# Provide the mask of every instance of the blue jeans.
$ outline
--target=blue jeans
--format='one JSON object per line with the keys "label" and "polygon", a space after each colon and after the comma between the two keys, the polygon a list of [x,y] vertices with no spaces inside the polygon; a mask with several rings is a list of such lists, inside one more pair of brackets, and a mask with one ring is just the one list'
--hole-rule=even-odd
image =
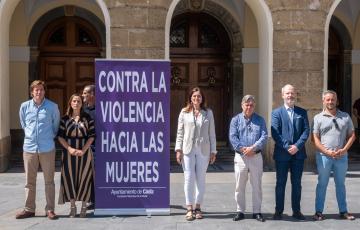
{"label": "blue jeans", "polygon": [[334,159],[321,154],[317,152],[316,157],[318,176],[318,183],[316,188],[316,192],[315,207],[316,212],[323,212],[326,194],[327,187],[331,172],[332,170],[336,189],[336,195],[339,211],[341,213],[347,212],[346,196],[345,181],[348,165],[348,158],[347,154],[342,157],[338,159]]}

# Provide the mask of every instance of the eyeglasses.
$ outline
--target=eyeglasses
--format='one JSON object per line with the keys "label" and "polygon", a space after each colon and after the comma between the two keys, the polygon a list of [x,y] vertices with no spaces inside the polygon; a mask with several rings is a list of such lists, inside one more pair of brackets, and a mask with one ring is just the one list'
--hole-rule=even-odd
{"label": "eyeglasses", "polygon": [[339,130],[340,130],[340,128],[335,118],[332,120],[334,124],[336,129]]}

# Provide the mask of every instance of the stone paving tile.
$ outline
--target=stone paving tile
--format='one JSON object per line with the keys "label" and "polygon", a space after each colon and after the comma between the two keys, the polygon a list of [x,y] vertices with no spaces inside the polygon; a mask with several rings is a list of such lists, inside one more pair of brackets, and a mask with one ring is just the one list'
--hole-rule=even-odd
{"label": "stone paving tile", "polygon": [[[274,200],[275,172],[265,172],[263,176],[263,203],[262,210],[266,219],[264,224],[251,219],[251,185],[247,185],[247,211],[245,220],[233,222],[232,216],[236,206],[234,200],[234,177],[233,172],[211,172],[207,174],[207,185],[203,208],[205,219],[187,222],[184,217],[185,212],[183,186],[183,173],[172,173],[170,178],[171,184],[170,194],[171,216],[132,216],[128,217],[120,216],[94,216],[91,211],[85,219],[67,217],[69,210],[69,205],[56,205],[56,213],[60,216],[60,220],[52,221],[45,218],[42,210],[45,205],[43,177],[41,173],[38,174],[37,201],[37,217],[23,220],[15,220],[15,214],[23,207],[24,197],[24,175],[22,169],[12,169],[6,173],[0,173],[0,230],[35,229],[58,229],[62,230],[73,229],[84,229],[88,230],[95,229],[120,229],[133,230],[172,229],[211,230],[234,229],[274,229],[279,230],[286,229],[297,230],[324,229],[328,230],[335,229],[360,229],[360,201],[359,197],[360,185],[360,171],[352,171],[348,173],[347,182],[347,195],[349,211],[353,212],[358,219],[354,221],[339,220],[333,180],[331,179],[329,183],[324,214],[328,218],[321,222],[315,222],[311,220],[314,210],[314,196],[317,179],[317,175],[311,172],[304,172],[302,187],[302,211],[308,220],[301,222],[296,221],[291,217],[290,196],[290,181],[288,181],[285,203],[284,220],[275,222],[271,219],[274,208]],[[58,195],[60,173],[56,172],[56,199]]]}

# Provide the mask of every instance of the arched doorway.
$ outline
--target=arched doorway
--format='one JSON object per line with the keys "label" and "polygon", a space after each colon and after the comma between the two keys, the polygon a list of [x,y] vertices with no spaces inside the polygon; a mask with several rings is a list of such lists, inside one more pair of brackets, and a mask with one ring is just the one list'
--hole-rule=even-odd
{"label": "arched doorway", "polygon": [[207,104],[214,112],[217,139],[219,144],[227,142],[227,132],[231,106],[230,77],[229,55],[230,47],[230,41],[224,28],[215,18],[205,13],[184,13],[173,18],[170,30],[170,43],[171,75],[171,140],[174,141],[176,137],[176,132],[178,115],[182,107],[184,107],[188,93],[193,87],[198,86],[202,89],[207,99]]}
{"label": "arched doorway", "polygon": [[85,85],[94,83],[94,59],[101,56],[101,40],[99,35],[95,28],[87,21],[79,17],[73,16],[66,16],[57,19],[48,24],[43,31],[40,37],[39,44],[39,56],[38,60],[39,72],[39,78],[45,81],[48,87],[46,96],[57,103],[62,115],[65,112],[68,98],[75,92],[80,92]]}

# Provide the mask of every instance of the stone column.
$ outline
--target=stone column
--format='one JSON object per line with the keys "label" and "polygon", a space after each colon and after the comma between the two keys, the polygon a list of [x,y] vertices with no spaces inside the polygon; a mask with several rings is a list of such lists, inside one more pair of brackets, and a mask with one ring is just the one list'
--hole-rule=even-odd
{"label": "stone column", "polygon": [[11,140],[10,136],[6,136],[8,137],[1,138],[0,141],[0,172],[3,172],[7,170],[9,166],[10,159],[11,145],[10,147]]}

